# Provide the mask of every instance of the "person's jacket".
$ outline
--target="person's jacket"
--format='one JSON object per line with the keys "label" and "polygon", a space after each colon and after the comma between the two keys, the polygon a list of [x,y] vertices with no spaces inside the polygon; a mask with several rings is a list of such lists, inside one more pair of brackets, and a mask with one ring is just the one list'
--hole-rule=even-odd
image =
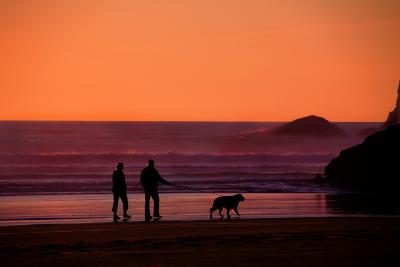
{"label": "person's jacket", "polygon": [[140,181],[142,185],[145,190],[150,190],[155,189],[159,186],[159,182],[166,185],[171,185],[171,183],[162,178],[156,169],[148,166],[142,170],[140,178]]}
{"label": "person's jacket", "polygon": [[117,192],[125,192],[127,189],[125,177],[123,171],[117,170],[115,170],[112,176],[113,183],[112,192],[116,193]]}

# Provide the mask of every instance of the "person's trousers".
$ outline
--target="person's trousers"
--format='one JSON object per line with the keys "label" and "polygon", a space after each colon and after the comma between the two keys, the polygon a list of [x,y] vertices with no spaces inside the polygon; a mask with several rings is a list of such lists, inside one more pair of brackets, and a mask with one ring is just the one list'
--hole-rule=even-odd
{"label": "person's trousers", "polygon": [[115,192],[113,193],[114,199],[112,210],[113,212],[117,212],[119,199],[120,198],[123,203],[123,209],[124,211],[128,210],[128,200],[126,192]]}
{"label": "person's trousers", "polygon": [[157,189],[153,189],[151,190],[145,190],[145,217],[148,218],[150,217],[150,198],[152,198],[154,203],[153,216],[156,217],[160,216],[159,209],[159,196],[158,191]]}

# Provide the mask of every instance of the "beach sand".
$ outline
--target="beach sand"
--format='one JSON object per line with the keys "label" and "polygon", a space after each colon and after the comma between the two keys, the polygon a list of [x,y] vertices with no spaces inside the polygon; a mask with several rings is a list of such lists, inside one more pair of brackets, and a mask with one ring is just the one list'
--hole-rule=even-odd
{"label": "beach sand", "polygon": [[0,254],[2,266],[181,266],[397,266],[400,262],[400,217],[336,217],[334,218],[282,218],[249,220],[237,219],[233,220],[157,222],[145,223],[141,222],[125,223],[67,224],[10,226],[0,227]]}

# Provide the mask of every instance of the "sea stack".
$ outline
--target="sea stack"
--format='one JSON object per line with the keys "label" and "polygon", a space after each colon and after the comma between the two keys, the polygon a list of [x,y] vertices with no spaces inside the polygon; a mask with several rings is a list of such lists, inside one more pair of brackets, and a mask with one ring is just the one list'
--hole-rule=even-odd
{"label": "sea stack", "polygon": [[311,115],[301,118],[300,118],[271,130],[271,134],[284,136],[299,137],[312,137],[325,138],[338,137],[346,135],[345,131],[336,125],[330,122],[324,118],[313,115]]}

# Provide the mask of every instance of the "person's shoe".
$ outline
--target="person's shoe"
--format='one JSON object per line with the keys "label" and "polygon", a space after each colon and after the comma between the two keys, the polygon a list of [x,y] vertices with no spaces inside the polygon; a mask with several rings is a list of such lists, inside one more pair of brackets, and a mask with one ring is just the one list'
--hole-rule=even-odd
{"label": "person's shoe", "polygon": [[114,217],[113,215],[114,220],[119,220],[121,218],[119,216],[115,214]]}
{"label": "person's shoe", "polygon": [[145,216],[145,222],[149,222],[152,218],[152,216]]}
{"label": "person's shoe", "polygon": [[124,218],[128,219],[129,218],[133,217],[127,214],[124,214],[123,217]]}

